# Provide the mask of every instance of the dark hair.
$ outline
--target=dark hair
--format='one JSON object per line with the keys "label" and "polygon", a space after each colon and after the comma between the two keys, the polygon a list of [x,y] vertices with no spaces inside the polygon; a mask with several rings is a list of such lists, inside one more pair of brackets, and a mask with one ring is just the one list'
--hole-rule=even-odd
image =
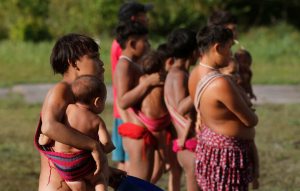
{"label": "dark hair", "polygon": [[252,56],[251,55],[248,51],[241,49],[239,49],[239,51],[238,49],[234,55],[235,58],[237,59],[244,55],[248,56],[250,60],[250,65],[252,61]]}
{"label": "dark hair", "polygon": [[230,12],[221,10],[220,11],[214,12],[209,18],[207,22],[208,25],[221,25],[225,26],[223,25],[233,24],[237,24],[237,20],[236,17],[233,16]]}
{"label": "dark hair", "polygon": [[91,38],[80,34],[71,33],[69,34],[64,36],[59,39],[54,46],[50,57],[50,62],[55,75],[56,73],[63,74],[69,69],[69,65],[68,61],[69,59],[74,66],[76,60],[78,60],[83,56],[89,53],[98,52],[99,52],[99,47],[97,43]]}
{"label": "dark hair", "polygon": [[146,74],[151,74],[159,72],[163,72],[164,70],[165,65],[164,64],[164,60],[163,55],[162,55],[157,52],[153,51],[149,51],[141,58],[140,63],[140,67],[143,73]]}
{"label": "dark hair", "polygon": [[163,55],[165,59],[167,59],[171,57],[171,56],[168,51],[166,42],[165,44],[162,44],[158,46],[157,51],[159,54]]}
{"label": "dark hair", "polygon": [[179,29],[170,34],[167,43],[167,50],[170,54],[171,57],[186,59],[192,51],[194,51],[197,47],[196,37],[196,33],[193,31],[186,29]]}
{"label": "dark hair", "polygon": [[142,24],[134,21],[130,21],[121,24],[116,27],[115,32],[115,38],[119,44],[122,49],[124,49],[126,48],[126,44],[130,38],[131,39],[137,40],[142,36],[148,34],[148,29]]}
{"label": "dark hair", "polygon": [[106,87],[104,83],[101,80],[94,76],[88,75],[85,75],[78,77],[72,84],[71,88],[75,102],[78,102],[84,104],[91,104],[92,99],[99,97],[100,97],[102,101],[105,97],[107,93]]}
{"label": "dark hair", "polygon": [[219,25],[208,25],[210,26],[206,26],[200,30],[197,34],[197,42],[199,50],[202,54],[210,48],[212,44],[217,43],[226,43],[228,40],[233,39],[233,34],[231,30],[223,26]]}

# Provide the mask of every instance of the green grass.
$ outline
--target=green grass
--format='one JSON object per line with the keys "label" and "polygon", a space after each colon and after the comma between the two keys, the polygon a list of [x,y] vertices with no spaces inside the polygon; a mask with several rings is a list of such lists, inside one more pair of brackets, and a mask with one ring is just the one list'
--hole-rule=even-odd
{"label": "green grass", "polygon": [[[259,124],[257,127],[256,143],[259,150],[261,170],[261,177],[260,179],[261,191],[280,191],[284,190],[289,191],[299,190],[300,186],[300,149],[293,146],[293,142],[300,141],[299,133],[300,135],[300,104],[292,104],[290,105],[268,105],[256,106],[257,112],[260,118]],[[40,161],[38,153],[34,145],[33,140],[38,120],[38,115],[41,109],[42,104],[30,105],[25,103],[19,95],[13,94],[7,99],[0,99],[0,119],[1,123],[0,130],[0,185],[1,191],[14,191],[23,190],[30,191],[37,190],[40,167]],[[106,109],[101,115],[107,125],[109,131],[111,132],[113,118],[111,105],[107,105]],[[165,174],[158,184],[162,189],[167,190],[167,184],[168,176]],[[186,191],[184,177],[182,177],[182,191]],[[117,164],[109,160],[110,165],[114,166]]]}
{"label": "green grass", "polygon": [[[253,84],[300,84],[300,79],[297,72],[300,71],[300,53],[299,55],[300,43],[300,31],[284,23],[280,24],[272,27],[261,27],[253,28],[247,32],[240,34],[239,41],[252,55],[253,59],[252,69],[254,74],[253,79]],[[55,42],[42,42],[38,43],[24,42],[0,41],[0,61],[1,65],[0,76],[0,87],[9,86],[22,83],[51,83],[59,81],[61,79],[60,75],[53,75],[50,64],[50,57],[51,51]],[[100,39],[100,50],[101,58],[104,62],[105,71],[105,84],[112,84],[111,74],[110,50],[113,39],[104,34]],[[158,38],[154,38],[157,40],[152,40],[152,49],[156,48],[160,42],[166,42],[166,39]],[[233,51],[237,50],[239,46],[234,46]]]}

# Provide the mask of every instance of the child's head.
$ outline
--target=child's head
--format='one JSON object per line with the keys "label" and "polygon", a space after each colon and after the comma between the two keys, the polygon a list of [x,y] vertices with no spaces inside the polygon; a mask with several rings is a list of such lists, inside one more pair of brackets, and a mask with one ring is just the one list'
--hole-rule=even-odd
{"label": "child's head", "polygon": [[231,30],[220,25],[208,25],[201,29],[197,34],[197,41],[198,47],[204,59],[204,56],[209,56],[211,60],[212,58],[216,64],[219,68],[226,67],[228,64],[230,57],[232,56],[231,47],[233,44],[233,34]]}
{"label": "child's head", "polygon": [[165,66],[165,70],[168,72],[173,64],[173,59],[171,55],[169,53],[167,49],[167,44],[162,44],[158,46],[157,51],[159,54],[163,55],[164,59]]}
{"label": "child's head", "polygon": [[143,4],[133,1],[128,1],[123,4],[122,5],[119,10],[118,15],[119,20],[123,22],[134,21],[141,23],[145,26],[148,27],[149,23],[149,20],[146,14],[149,11],[153,9],[154,5],[153,3]]}
{"label": "child's head", "polygon": [[140,62],[140,66],[142,71],[145,75],[149,75],[155,73],[164,73],[165,71],[165,67],[163,55],[159,54],[158,52],[150,51],[149,51],[141,58]]}
{"label": "child's head", "polygon": [[239,66],[235,58],[231,57],[229,61],[229,65],[226,67],[220,69],[220,72],[225,75],[229,77],[230,77],[230,78],[233,82],[237,83],[237,82],[239,79]]}
{"label": "child's head", "polygon": [[104,110],[106,97],[107,96],[107,92],[105,84],[100,80],[97,77],[89,75],[85,75],[77,78],[72,84],[71,88],[75,102],[76,103],[78,103],[91,106],[91,108],[93,112],[98,114],[102,112]]}
{"label": "child's head", "polygon": [[186,29],[179,29],[170,34],[167,43],[167,50],[171,56],[175,59],[191,60],[190,61],[190,65],[195,65],[197,61],[199,56],[199,52],[197,48],[196,33],[190,30]]}
{"label": "child's head", "polygon": [[237,26],[237,19],[232,14],[227,11],[221,11],[214,12],[209,18],[207,22],[208,25],[221,25],[232,30],[234,38],[235,39],[239,38],[238,37]]}
{"label": "child's head", "polygon": [[249,52],[245,50],[240,49],[240,50],[237,51],[234,56],[238,63],[240,67],[240,71],[243,72],[247,72],[251,69],[250,68],[252,62],[252,58]]}
{"label": "child's head", "polygon": [[119,44],[122,49],[122,50],[126,50],[132,52],[135,56],[140,57],[146,52],[147,52],[150,46],[149,42],[148,41],[148,30],[145,26],[140,23],[133,21],[128,21],[130,22],[123,23],[118,26],[115,30],[115,38]]}
{"label": "child's head", "polygon": [[69,66],[77,67],[75,62],[81,60],[82,57],[86,55],[97,54],[98,59],[99,57],[99,47],[98,45],[93,39],[83,35],[71,33],[69,34],[64,36],[59,39],[56,43],[52,50],[52,52],[50,58],[50,62],[55,75],[57,73],[64,75],[69,69]]}

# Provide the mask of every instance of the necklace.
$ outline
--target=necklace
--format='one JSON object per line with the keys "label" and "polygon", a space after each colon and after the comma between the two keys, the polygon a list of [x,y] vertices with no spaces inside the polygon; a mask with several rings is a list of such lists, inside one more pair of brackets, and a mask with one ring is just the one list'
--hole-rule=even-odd
{"label": "necklace", "polygon": [[219,71],[219,69],[206,65],[201,62],[199,64],[205,67],[212,69],[216,71]]}
{"label": "necklace", "polygon": [[77,104],[76,102],[76,106],[81,107],[79,108],[83,108],[89,110],[89,108],[81,105],[82,104]]}
{"label": "necklace", "polygon": [[122,55],[118,58],[120,59],[123,58],[127,60],[132,63],[137,65],[137,63],[133,62],[130,58],[124,55]]}

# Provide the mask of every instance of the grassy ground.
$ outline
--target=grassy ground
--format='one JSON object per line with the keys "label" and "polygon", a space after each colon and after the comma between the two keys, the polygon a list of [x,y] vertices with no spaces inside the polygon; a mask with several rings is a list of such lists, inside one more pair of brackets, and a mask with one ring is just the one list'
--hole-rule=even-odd
{"label": "grassy ground", "polygon": [[[300,47],[299,43],[300,39],[300,32],[292,27],[283,23],[276,26],[270,27],[264,27],[254,28],[244,34],[240,34],[239,41],[253,55],[253,63],[252,67],[254,76],[253,81],[254,84],[300,84],[300,79],[297,74],[300,69],[300,55],[298,51]],[[54,76],[49,63],[51,51],[55,42],[43,42],[35,44],[27,42],[0,41],[0,61],[1,65],[0,76],[0,87],[13,85],[19,83],[45,83],[56,82],[60,79],[59,75]],[[106,84],[111,84],[110,48],[113,39],[102,35],[99,42],[101,47],[100,53],[101,57],[105,64],[105,80]],[[165,42],[165,38],[158,40],[152,40],[152,48],[156,48],[159,42]],[[233,51],[237,50],[239,46],[234,46]]]}
{"label": "grassy ground", "polygon": [[[292,105],[265,105],[256,107],[258,115],[260,116],[260,122],[257,128],[257,136],[256,141],[260,156],[261,172],[260,185],[261,183],[261,191],[293,191],[299,190],[300,184],[300,149],[293,146],[294,142],[300,140],[299,136],[300,132],[300,104],[294,104]],[[33,140],[38,120],[38,115],[41,109],[41,104],[29,105],[24,103],[18,95],[11,95],[10,99],[0,100],[0,119],[1,123],[0,130],[0,187],[2,191],[16,191],[20,190],[29,191],[37,190],[40,167],[40,162],[38,153],[34,145]],[[112,106],[108,105],[105,110],[101,115],[105,121],[110,132],[112,128]],[[167,191],[167,174],[159,181],[158,186]],[[182,190],[186,191],[184,180],[182,177]],[[110,161],[111,166],[117,165]]]}

